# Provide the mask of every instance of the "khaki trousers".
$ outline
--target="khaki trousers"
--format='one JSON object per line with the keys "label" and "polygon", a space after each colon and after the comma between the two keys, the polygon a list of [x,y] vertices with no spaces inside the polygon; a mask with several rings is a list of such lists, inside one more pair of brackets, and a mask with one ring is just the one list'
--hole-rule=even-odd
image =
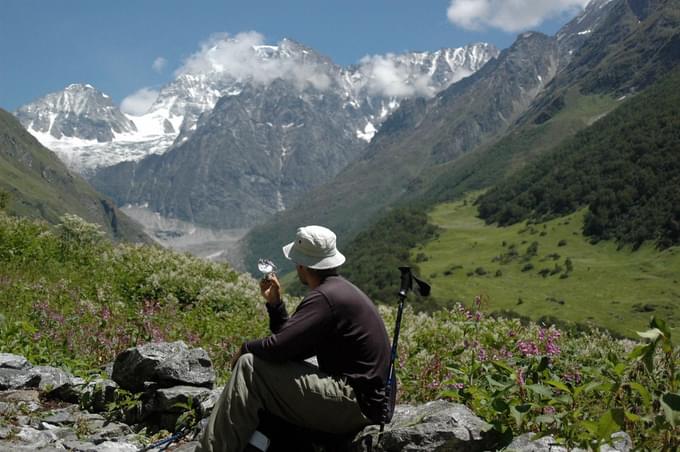
{"label": "khaki trousers", "polygon": [[300,362],[271,363],[249,354],[244,354],[238,360],[231,377],[213,410],[208,423],[201,437],[197,452],[242,452],[259,423],[258,411],[262,409],[301,427],[331,433],[339,434],[357,431],[371,423],[360,410],[353,388],[343,380],[330,377],[311,364]]}

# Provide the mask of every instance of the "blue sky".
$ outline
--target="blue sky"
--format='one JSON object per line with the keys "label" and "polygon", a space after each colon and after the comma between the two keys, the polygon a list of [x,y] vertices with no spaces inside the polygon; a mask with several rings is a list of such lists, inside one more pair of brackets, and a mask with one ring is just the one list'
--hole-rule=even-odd
{"label": "blue sky", "polygon": [[141,88],[157,89],[172,79],[175,71],[215,33],[234,35],[253,30],[264,36],[267,43],[275,44],[284,37],[292,38],[328,56],[338,64],[349,65],[368,55],[461,46],[473,42],[488,41],[502,49],[510,46],[519,32],[530,29],[552,34],[579,11],[588,0],[386,0],[346,0],[342,2],[303,0],[275,1],[159,0],[0,0],[0,107],[11,111],[50,92],[61,90],[70,83],[89,83],[111,96],[117,103]]}

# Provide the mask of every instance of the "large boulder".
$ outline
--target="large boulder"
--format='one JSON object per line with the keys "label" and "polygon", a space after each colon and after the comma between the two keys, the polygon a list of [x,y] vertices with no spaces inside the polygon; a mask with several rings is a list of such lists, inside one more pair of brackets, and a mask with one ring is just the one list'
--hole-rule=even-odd
{"label": "large boulder", "polygon": [[198,386],[212,388],[215,381],[215,375],[210,359],[204,349],[190,349],[181,341],[170,343],[151,343],[127,349],[116,357],[111,378],[123,388],[132,391],[138,392],[145,389],[145,382],[155,382],[161,387],[168,387],[180,385]]}
{"label": "large boulder", "polygon": [[386,425],[380,441],[378,441],[379,426],[369,426],[356,437],[350,448],[351,452],[444,451],[479,451],[491,449],[498,437],[492,430],[492,426],[478,417],[465,406],[441,400],[437,400],[421,405],[397,405],[392,423]]}

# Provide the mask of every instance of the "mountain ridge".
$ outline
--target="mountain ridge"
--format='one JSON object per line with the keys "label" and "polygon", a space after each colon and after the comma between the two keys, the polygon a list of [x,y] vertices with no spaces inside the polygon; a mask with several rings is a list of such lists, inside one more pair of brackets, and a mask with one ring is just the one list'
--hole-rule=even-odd
{"label": "mountain ridge", "polygon": [[16,118],[0,108],[0,190],[9,193],[9,202],[5,209],[11,214],[34,218],[40,218],[54,224],[60,223],[60,217],[66,213],[75,214],[90,222],[96,223],[103,227],[109,237],[119,240],[142,242],[151,242],[139,226],[116,208],[112,201],[96,192],[80,177],[71,173],[57,157],[54,153],[40,145],[38,141],[22,127]]}

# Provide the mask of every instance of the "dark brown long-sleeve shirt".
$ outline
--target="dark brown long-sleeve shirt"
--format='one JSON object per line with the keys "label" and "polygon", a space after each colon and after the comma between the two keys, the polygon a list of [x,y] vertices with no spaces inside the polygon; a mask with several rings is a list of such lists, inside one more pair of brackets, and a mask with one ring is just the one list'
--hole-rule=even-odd
{"label": "dark brown long-sleeve shirt", "polygon": [[321,285],[310,291],[290,318],[282,302],[274,307],[267,306],[270,319],[271,336],[245,343],[242,350],[271,361],[288,361],[303,360],[313,356],[317,357],[320,370],[332,376],[345,377],[356,393],[363,413],[376,422],[380,421],[387,403],[384,392],[390,357],[390,344],[384,324],[374,304],[362,291],[341,276],[330,276]]}

